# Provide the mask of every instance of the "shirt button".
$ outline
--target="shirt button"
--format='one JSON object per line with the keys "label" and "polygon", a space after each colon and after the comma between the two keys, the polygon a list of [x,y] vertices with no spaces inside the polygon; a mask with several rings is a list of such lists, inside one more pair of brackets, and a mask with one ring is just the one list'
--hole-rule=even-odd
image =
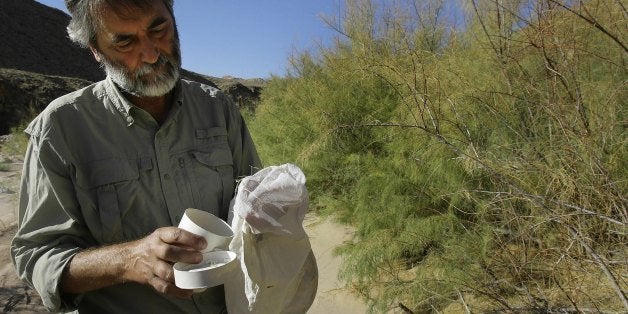
{"label": "shirt button", "polygon": [[164,177],[164,179],[168,179],[166,180],[170,179],[170,175],[169,174],[165,174]]}

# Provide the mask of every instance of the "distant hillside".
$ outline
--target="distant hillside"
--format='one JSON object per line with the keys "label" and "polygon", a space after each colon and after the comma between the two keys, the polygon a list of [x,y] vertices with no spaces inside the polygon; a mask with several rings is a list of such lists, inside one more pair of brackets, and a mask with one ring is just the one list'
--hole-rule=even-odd
{"label": "distant hillside", "polygon": [[0,68],[8,68],[51,75],[75,77],[91,81],[97,81],[104,78],[104,74],[88,50],[84,49],[72,44],[67,37],[66,28],[70,19],[68,15],[57,9],[46,6],[32,0],[0,0],[0,34],[2,41],[0,48]]}
{"label": "distant hillside", "polygon": [[83,79],[46,75],[11,69],[0,69],[0,134],[6,134],[10,132],[12,127],[15,127],[31,119],[54,99],[62,95],[91,84],[91,82]]}
{"label": "distant hillside", "polygon": [[[0,0],[0,84],[0,134],[4,134],[27,118],[41,110],[53,99],[73,90],[75,86],[84,86],[92,82],[101,80],[106,76],[87,48],[83,49],[72,43],[67,36],[66,30],[70,17],[62,11],[44,5],[32,0]],[[261,89],[265,82],[259,79],[215,78],[183,69],[181,73],[181,77],[223,89],[241,108],[255,109]]]}

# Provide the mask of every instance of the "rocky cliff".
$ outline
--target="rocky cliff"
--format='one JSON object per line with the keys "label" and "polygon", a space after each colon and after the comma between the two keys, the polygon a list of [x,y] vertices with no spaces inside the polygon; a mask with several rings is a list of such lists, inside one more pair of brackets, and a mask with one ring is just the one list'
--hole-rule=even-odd
{"label": "rocky cliff", "polygon": [[0,5],[0,35],[3,43],[0,47],[0,68],[7,68],[43,74],[79,78],[90,81],[96,81],[104,78],[104,74],[88,50],[84,49],[72,44],[67,37],[66,28],[70,19],[68,15],[57,9],[46,6],[32,0],[1,0]]}

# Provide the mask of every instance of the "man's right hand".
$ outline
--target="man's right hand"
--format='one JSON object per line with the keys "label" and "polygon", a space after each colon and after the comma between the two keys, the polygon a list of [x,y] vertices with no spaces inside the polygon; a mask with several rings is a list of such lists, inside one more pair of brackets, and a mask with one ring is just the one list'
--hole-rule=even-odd
{"label": "man's right hand", "polygon": [[78,294],[102,288],[116,284],[131,281],[149,285],[159,292],[183,298],[189,298],[192,294],[192,290],[180,289],[174,285],[174,273],[172,267],[175,262],[196,263],[202,262],[202,254],[199,252],[207,246],[205,239],[182,229],[175,227],[164,227],[156,230],[144,238],[133,241],[99,248],[89,249],[79,253],[75,256],[67,267],[62,280],[63,292]]}
{"label": "man's right hand", "polygon": [[165,227],[156,230],[148,236],[135,242],[127,260],[124,279],[146,284],[151,286],[160,293],[173,295],[181,297],[187,297],[191,296],[191,290],[180,289],[174,285],[174,278],[173,263],[180,262],[196,264],[201,262],[203,257],[200,251],[205,248],[207,244],[204,238],[177,227]]}

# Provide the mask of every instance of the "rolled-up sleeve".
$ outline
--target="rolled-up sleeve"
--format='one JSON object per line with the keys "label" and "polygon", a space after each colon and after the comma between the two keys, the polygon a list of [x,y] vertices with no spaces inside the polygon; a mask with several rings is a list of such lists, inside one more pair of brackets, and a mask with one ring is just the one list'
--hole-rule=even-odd
{"label": "rolled-up sleeve", "polygon": [[65,302],[60,289],[60,281],[65,267],[76,253],[93,241],[80,222],[78,214],[78,206],[70,174],[72,170],[68,163],[61,157],[62,143],[55,147],[48,136],[47,132],[41,130],[36,121],[26,130],[30,135],[29,145],[25,157],[21,185],[18,213],[18,231],[11,244],[11,256],[19,277],[33,287],[39,294],[46,308],[52,311],[65,311],[74,309],[72,302]]}

